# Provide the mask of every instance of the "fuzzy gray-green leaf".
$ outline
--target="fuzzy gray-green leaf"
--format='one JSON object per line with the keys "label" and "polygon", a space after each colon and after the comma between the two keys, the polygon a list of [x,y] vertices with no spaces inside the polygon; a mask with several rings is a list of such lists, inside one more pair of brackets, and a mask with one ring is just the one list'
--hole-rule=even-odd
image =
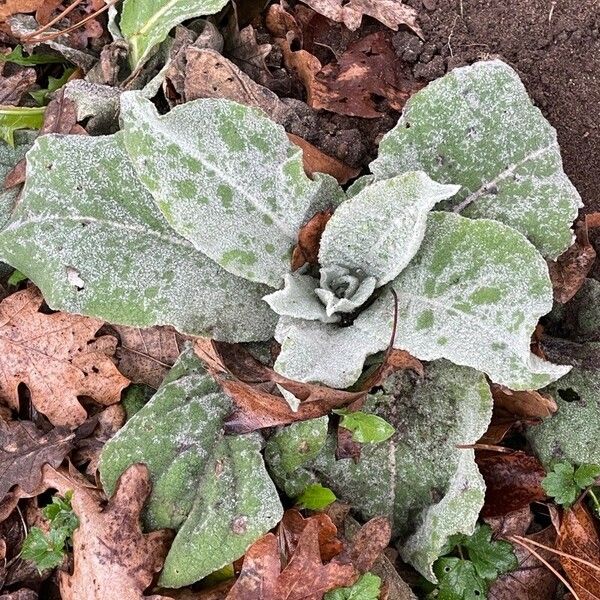
{"label": "fuzzy gray-green leaf", "polygon": [[269,338],[273,333],[275,317],[261,298],[270,288],[233,276],[194,248],[192,244],[171,229],[147,191],[138,180],[121,142],[121,133],[110,137],[46,136],[39,138],[28,156],[28,178],[19,204],[6,227],[0,234],[0,258],[29,277],[41,290],[51,308],[101,318],[110,322],[138,326],[170,324],[187,333],[206,334],[231,341],[249,341]]}
{"label": "fuzzy gray-green leaf", "polygon": [[137,462],[144,462],[150,470],[153,487],[145,512],[145,523],[149,529],[174,528],[177,533],[165,562],[160,582],[167,587],[179,587],[193,583],[239,558],[253,542],[278,523],[283,511],[276,490],[265,469],[260,452],[261,446],[260,438],[254,434],[242,436],[223,436],[223,423],[232,409],[231,402],[212,378],[206,374],[199,360],[189,348],[183,354],[153,398],[104,447],[101,458],[100,471],[103,485],[110,495],[119,477],[128,466]]}
{"label": "fuzzy gray-green leaf", "polygon": [[439,184],[433,181],[423,172],[410,172],[369,185],[340,205],[326,225],[320,242],[319,260],[321,267],[341,266],[376,278],[376,286],[381,286],[395,278],[417,252],[425,233],[427,215],[436,203],[448,198],[458,192],[460,186]]}
{"label": "fuzzy gray-green leaf", "polygon": [[530,352],[530,339],[540,317],[550,311],[552,306],[552,291],[546,263],[531,243],[511,227],[486,219],[472,220],[451,213],[435,212],[430,214],[425,238],[417,255],[392,284],[397,294],[399,315],[396,337],[394,345],[409,352],[422,360],[442,358],[483,371],[495,382],[516,390],[541,388],[565,374],[569,368],[544,361]]}
{"label": "fuzzy gray-green leaf", "polygon": [[516,72],[502,61],[494,60],[456,69],[444,77],[433,82],[409,100],[397,125],[381,142],[378,157],[371,165],[372,172],[379,178],[387,178],[407,171],[423,170],[436,181],[461,185],[462,189],[453,202],[453,208],[470,217],[495,219],[512,226],[527,236],[546,257],[554,258],[567,248],[572,240],[571,225],[581,205],[580,197],[564,172],[555,131],[532,103]]}
{"label": "fuzzy gray-green leaf", "polygon": [[159,116],[153,103],[133,91],[120,97],[125,144],[139,177],[149,190],[171,226],[197,248],[233,274],[278,288],[289,269],[291,253],[296,243],[298,231],[321,184],[310,180],[304,173],[301,150],[289,142],[284,130],[258,110],[225,100],[203,99],[181,105],[164,116]]}
{"label": "fuzzy gray-green leaf", "polygon": [[[431,566],[438,557],[449,537],[457,533],[472,534],[484,499],[484,484],[475,463],[473,450],[456,447],[475,443],[487,428],[491,417],[492,398],[484,376],[471,369],[454,365],[446,361],[438,361],[428,365],[424,381],[413,384],[407,374],[398,376],[396,382],[388,380],[389,389],[395,393],[395,398],[390,395],[371,396],[363,409],[384,418],[397,429],[392,437],[381,443],[363,445],[359,463],[349,459],[335,460],[336,438],[330,435],[322,452],[314,459],[302,465],[300,471],[306,474],[302,480],[308,483],[308,473],[333,491],[340,500],[348,502],[367,519],[378,515],[387,516],[392,520],[402,557],[428,578],[434,579]],[[298,471],[286,473],[289,480],[295,480]],[[279,473],[285,463],[279,461]],[[267,459],[270,463],[274,458],[268,454]]]}

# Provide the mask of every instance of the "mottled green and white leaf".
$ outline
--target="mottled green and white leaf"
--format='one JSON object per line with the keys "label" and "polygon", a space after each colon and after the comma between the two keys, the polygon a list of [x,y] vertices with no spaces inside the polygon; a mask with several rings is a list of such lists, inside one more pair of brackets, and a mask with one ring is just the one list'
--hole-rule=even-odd
{"label": "mottled green and white leaf", "polygon": [[[393,425],[397,432],[383,443],[363,445],[360,462],[356,463],[352,459],[335,460],[336,437],[330,436],[318,457],[304,463],[299,470],[285,473],[286,479],[297,485],[318,480],[323,485],[331,488],[339,499],[350,503],[366,519],[379,515],[391,518],[402,557],[428,578],[435,579],[431,567],[449,538],[457,533],[472,534],[484,499],[485,487],[474,460],[473,450],[456,447],[475,443],[487,428],[491,417],[492,399],[485,377],[471,369],[454,365],[446,361],[436,361],[427,367],[424,381],[414,384],[408,374],[401,374],[385,383],[389,390],[393,387],[396,397],[386,395],[370,396],[363,410],[378,415]],[[285,464],[280,460],[275,462],[280,477]],[[265,456],[269,464],[275,460],[271,452]]]}
{"label": "mottled green and white leaf", "polygon": [[28,178],[19,204],[0,236],[0,258],[26,275],[41,289],[45,299],[53,309],[98,317],[110,322],[136,326],[170,324],[187,333],[202,334],[231,341],[250,341],[270,338],[274,329],[275,317],[261,298],[269,288],[233,276],[194,248],[192,244],[171,229],[148,192],[139,181],[123,147],[121,133],[111,137],[48,136],[40,137],[28,155]]}
{"label": "mottled green and white leaf", "polygon": [[219,11],[227,4],[228,0],[124,0],[119,24],[120,32],[128,42],[130,47],[130,63],[132,68],[140,66],[150,53],[154,47],[165,39],[172,28],[186,20],[200,16],[213,14]]}
{"label": "mottled green and white leaf", "polygon": [[381,142],[378,157],[371,165],[372,172],[379,178],[388,178],[407,171],[424,170],[436,181],[462,185],[461,190],[450,207],[468,217],[495,219],[512,226],[527,236],[546,257],[555,258],[572,243],[571,225],[581,205],[579,194],[564,173],[555,131],[533,104],[516,72],[502,61],[481,61],[454,71],[431,83],[409,100],[397,125]]}
{"label": "mottled green and white leaf", "polygon": [[262,443],[257,435],[224,436],[223,423],[232,409],[231,401],[203,368],[191,347],[184,352],[155,395],[104,447],[101,458],[100,471],[103,485],[109,494],[114,490],[119,476],[130,465],[141,461],[149,467],[153,485],[152,492],[145,510],[144,519],[147,529],[171,528],[177,531],[163,568],[160,583],[168,587],[179,587],[193,583],[241,557],[249,546],[280,521],[283,511],[276,489],[266,471],[260,451]]}
{"label": "mottled green and white leaf", "polygon": [[[546,264],[533,245],[511,227],[487,219],[473,220],[451,213],[435,212],[430,214],[426,235],[419,252],[407,267],[392,283],[397,295],[399,315],[394,345],[409,352],[422,360],[448,359],[457,364],[469,366],[484,372],[495,382],[516,390],[541,388],[568,372],[569,367],[551,364],[530,352],[530,340],[540,317],[550,311],[552,306],[552,290]],[[384,340],[390,327],[384,327]]]}
{"label": "mottled green and white leaf", "polygon": [[229,271],[244,278],[279,288],[290,267],[290,257],[297,240],[298,231],[320,186],[304,174],[301,150],[289,141],[283,129],[258,110],[225,100],[203,99],[181,105],[164,116],[159,116],[153,104],[138,93],[124,93],[121,98],[121,114],[126,147],[140,179],[151,192],[170,225],[197,248]]}
{"label": "mottled green and white leaf", "polygon": [[435,204],[457,193],[460,186],[439,184],[430,179],[425,172],[407,173],[368,185],[348,200],[340,205],[326,225],[320,242],[319,261],[323,268],[341,266],[376,278],[378,287],[394,279],[415,255],[424,237],[427,215]]}
{"label": "mottled green and white leaf", "polygon": [[558,411],[538,425],[529,428],[527,436],[536,454],[547,467],[555,461],[567,461],[572,464],[600,464],[600,401],[600,372],[596,370],[587,370],[575,367],[570,373],[545,390],[553,396],[558,405]]}

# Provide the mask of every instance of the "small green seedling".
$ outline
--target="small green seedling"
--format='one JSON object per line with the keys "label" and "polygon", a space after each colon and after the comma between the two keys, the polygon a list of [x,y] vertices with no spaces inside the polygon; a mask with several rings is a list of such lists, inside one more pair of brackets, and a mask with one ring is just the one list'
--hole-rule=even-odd
{"label": "small green seedling", "polygon": [[301,509],[305,509],[319,511],[324,509],[331,504],[337,499],[334,493],[330,489],[319,484],[308,485],[301,495],[297,498],[296,503]]}
{"label": "small green seedling", "polygon": [[324,600],[379,600],[380,596],[381,580],[379,577],[371,573],[364,573],[353,586],[335,589],[324,595]]}
{"label": "small green seedling", "polygon": [[66,551],[72,540],[73,533],[79,525],[78,519],[72,509],[71,502],[73,493],[69,490],[64,497],[54,496],[51,503],[42,510],[43,515],[49,522],[50,526],[47,533],[38,527],[33,527],[29,532],[23,543],[21,554],[22,558],[33,561],[40,572],[57,567],[62,563],[66,555]]}
{"label": "small green seedling", "polygon": [[361,411],[351,411],[347,409],[338,409],[331,412],[341,416],[340,426],[353,432],[352,440],[361,443],[375,443],[382,442],[388,439],[395,433],[395,428],[382,418],[376,415],[365,413]]}

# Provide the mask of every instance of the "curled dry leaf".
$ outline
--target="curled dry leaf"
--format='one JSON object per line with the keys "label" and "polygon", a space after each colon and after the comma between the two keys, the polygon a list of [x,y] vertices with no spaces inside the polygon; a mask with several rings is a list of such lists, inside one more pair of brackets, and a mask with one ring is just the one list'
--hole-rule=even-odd
{"label": "curled dry leaf", "polygon": [[560,562],[571,584],[581,600],[598,600],[600,596],[600,541],[595,521],[585,506],[582,499],[571,508],[565,511],[563,515],[558,533],[557,549],[567,554],[589,562],[592,566],[561,556]]}
{"label": "curled dry leaf", "polygon": [[[316,213],[300,230],[298,234],[298,242],[293,252],[291,270],[296,271],[307,263],[312,266],[317,265],[321,237],[326,226],[333,213],[333,210],[324,210]],[[293,142],[292,136],[289,136]]]}
{"label": "curled dry leaf", "polygon": [[[35,70],[31,68],[23,68],[8,76],[0,75],[0,105],[11,105],[15,106],[19,104],[24,94],[28,92],[35,85],[37,77]],[[6,63],[0,63],[3,67]]]}
{"label": "curled dry leaf", "polygon": [[141,600],[145,598],[156,600],[168,600],[162,596],[143,596],[144,592],[162,566],[171,537],[170,531],[164,530],[143,534],[140,525],[140,513],[151,490],[148,469],[145,465],[135,464],[122,474],[113,496],[105,507],[101,508],[98,496],[94,491],[74,482],[62,473],[48,470],[45,474],[45,483],[63,493],[68,489],[73,489],[72,506],[80,524],[73,537],[74,566],[73,575],[60,573],[61,600],[106,600],[113,597],[122,600]]}
{"label": "curled dry leaf", "polygon": [[47,463],[57,468],[71,449],[74,436],[67,428],[55,428],[47,433],[42,432],[30,421],[5,421],[0,418],[0,500],[4,499],[6,495],[14,485],[18,485],[25,495],[33,495],[41,493],[39,489],[42,482],[42,467]]}
{"label": "curled dry leaf", "polygon": [[[555,600],[558,581],[555,575],[529,551],[521,545],[515,543],[513,547],[518,561],[518,566],[515,570],[503,575],[491,584],[488,594],[488,600]],[[525,536],[528,541],[539,543],[550,548],[554,548],[556,541],[556,533],[552,527],[548,527],[544,530]],[[560,569],[560,561],[556,554],[535,545],[529,546],[556,569]],[[516,535],[525,535],[524,530]]]}
{"label": "curled dry leaf", "polygon": [[145,329],[115,325],[113,327],[120,337],[120,343],[116,352],[119,371],[133,383],[145,384],[155,389],[159,387],[162,381],[181,353],[181,344],[186,338],[178,333],[174,328],[157,326]]}
{"label": "curled dry leaf", "polygon": [[116,347],[116,339],[110,336],[95,337],[103,322],[99,320],[60,312],[49,314],[39,312],[44,299],[36,288],[31,287],[10,296],[0,303],[0,399],[17,411],[19,406],[19,384],[25,384],[29,391],[33,405],[56,426],[75,427],[85,421],[86,413],[77,396],[87,396],[104,405],[114,404],[120,400],[121,391],[129,384],[128,380],[118,372],[111,359]]}
{"label": "curled dry leaf", "polygon": [[[245,433],[263,428],[316,418],[327,414],[334,408],[340,408],[364,397],[366,392],[349,392],[330,388],[320,385],[295,382],[280,375],[254,358],[241,345],[216,342],[206,338],[198,338],[194,347],[196,353],[206,365],[208,370],[234,402],[236,409],[226,423],[226,429],[232,433]],[[300,402],[298,410],[294,412],[283,397],[276,392],[277,384],[295,396]]]}
{"label": "curled dry leaf", "polygon": [[37,11],[47,0],[6,0],[0,4],[0,21],[4,20],[13,15],[19,13],[28,13]]}
{"label": "curled dry leaf", "polygon": [[340,184],[344,184],[359,175],[360,169],[350,167],[337,159],[326,154],[310,143],[302,138],[294,134],[288,133],[288,137],[292,142],[303,150],[303,162],[305,172],[311,177],[316,173],[325,173],[330,175],[336,179]]}
{"label": "curled dry leaf", "polygon": [[306,4],[319,13],[334,21],[344,23],[350,30],[354,31],[360,27],[364,15],[375,18],[391,29],[398,30],[399,25],[405,25],[422,38],[423,34],[417,23],[417,11],[413,8],[404,4],[399,0],[351,0],[347,2],[343,0],[301,0]]}
{"label": "curled dry leaf", "polygon": [[596,252],[589,239],[587,221],[584,221],[577,226],[576,233],[576,239],[573,245],[554,261],[549,261],[549,271],[553,287],[555,301],[563,304],[569,301],[579,291],[592,268],[596,258]]}
{"label": "curled dry leaf", "polygon": [[558,410],[558,406],[555,400],[549,395],[535,390],[525,391],[515,391],[498,384],[489,384],[494,401],[494,408],[491,422],[480,442],[486,444],[497,444],[502,441],[509,431],[515,426],[525,424],[530,425],[550,416]]}
{"label": "curled dry leaf", "polygon": [[546,495],[540,483],[545,476],[545,470],[539,461],[534,457],[521,452],[508,453],[488,451],[477,451],[476,456],[476,462],[486,484],[485,503],[481,513],[483,517],[490,517],[501,516],[528,507],[532,502],[544,499]]}

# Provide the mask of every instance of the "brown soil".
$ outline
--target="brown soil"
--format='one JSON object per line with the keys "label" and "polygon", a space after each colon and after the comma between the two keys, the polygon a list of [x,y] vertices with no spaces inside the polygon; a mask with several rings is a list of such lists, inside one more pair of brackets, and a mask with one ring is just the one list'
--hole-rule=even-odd
{"label": "brown soil", "polygon": [[412,62],[414,75],[432,80],[455,67],[490,57],[501,57],[518,71],[535,102],[557,130],[566,171],[582,195],[587,212],[600,210],[600,0],[405,0],[418,10],[426,41],[421,44],[413,35],[403,32],[396,35],[394,42],[399,55]]}

